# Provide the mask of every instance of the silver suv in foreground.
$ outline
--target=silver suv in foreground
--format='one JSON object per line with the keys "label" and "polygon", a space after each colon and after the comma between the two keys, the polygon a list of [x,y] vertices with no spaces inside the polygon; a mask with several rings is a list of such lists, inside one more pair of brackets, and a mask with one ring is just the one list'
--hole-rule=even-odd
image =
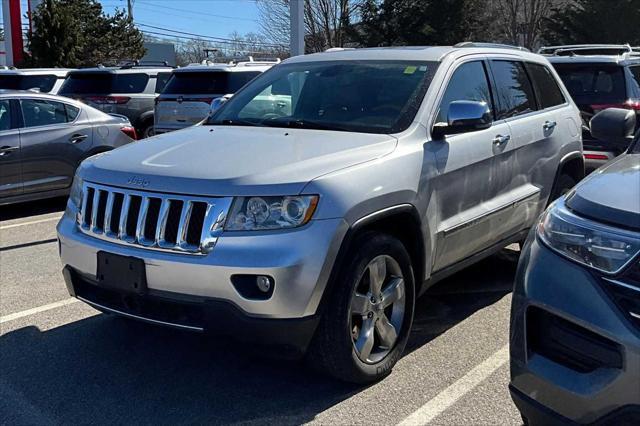
{"label": "silver suv in foreground", "polygon": [[[369,383],[387,375],[403,352],[412,325],[415,298],[437,281],[507,245],[522,240],[550,200],[573,186],[584,175],[579,112],[546,58],[517,49],[468,44],[457,47],[442,47],[342,50],[292,58],[257,77],[201,125],[135,144],[86,160],[79,169],[65,215],[57,227],[66,283],[71,294],[100,310],[154,323],[195,331],[221,334],[287,348],[290,355],[305,355],[313,366],[347,382]],[[284,109],[264,101],[264,94],[276,92],[289,103]]]}

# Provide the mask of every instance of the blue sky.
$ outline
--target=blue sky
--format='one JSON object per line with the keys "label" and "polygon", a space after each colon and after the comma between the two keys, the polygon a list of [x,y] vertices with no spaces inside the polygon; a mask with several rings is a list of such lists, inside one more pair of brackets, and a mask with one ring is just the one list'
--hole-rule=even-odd
{"label": "blue sky", "polygon": [[[242,34],[259,31],[257,7],[254,0],[134,0],[134,19],[137,23],[208,36],[227,38],[234,30]],[[118,7],[126,9],[127,0],[99,0],[105,11],[110,14]],[[20,0],[23,14],[27,13],[27,0]],[[143,30],[155,31],[159,30],[141,26]]]}

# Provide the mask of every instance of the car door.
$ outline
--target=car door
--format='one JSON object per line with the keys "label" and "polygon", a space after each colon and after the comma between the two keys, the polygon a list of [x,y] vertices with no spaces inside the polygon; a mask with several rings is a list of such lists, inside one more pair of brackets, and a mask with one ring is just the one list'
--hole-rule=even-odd
{"label": "car door", "polygon": [[[499,211],[505,201],[500,199],[500,187],[495,183],[503,178],[498,175],[496,165],[512,148],[509,125],[503,120],[495,120],[489,129],[447,136],[441,140],[431,140],[425,149],[432,152],[437,170],[432,182],[434,194],[437,198],[437,217],[436,254],[432,270],[437,271],[466,258],[490,245],[497,239],[494,232],[495,212]],[[488,102],[493,112],[494,104],[487,65],[485,59],[479,58],[460,63],[456,65],[441,96],[434,124],[447,121],[448,106],[452,101],[467,100]]]}
{"label": "car door", "polygon": [[28,193],[63,189],[70,186],[77,166],[92,144],[92,127],[80,109],[72,105],[47,99],[35,98],[25,98],[20,100],[20,104],[24,125],[20,131],[24,193]]}
{"label": "car door", "polygon": [[0,198],[20,195],[23,189],[21,163],[20,138],[15,110],[15,102],[5,98],[0,100]]}
{"label": "car door", "polygon": [[[557,150],[562,143],[557,144],[552,140],[560,133],[558,119],[553,112],[540,107],[525,62],[511,59],[497,59],[490,61],[491,68],[495,82],[498,103],[498,116],[507,122],[511,130],[514,151],[508,162],[499,164],[503,169],[500,173],[504,179],[501,183],[504,193],[513,204],[509,216],[504,218],[502,233],[515,233],[531,225],[546,203],[546,197],[553,183],[557,166]],[[542,189],[548,191],[543,193]]]}

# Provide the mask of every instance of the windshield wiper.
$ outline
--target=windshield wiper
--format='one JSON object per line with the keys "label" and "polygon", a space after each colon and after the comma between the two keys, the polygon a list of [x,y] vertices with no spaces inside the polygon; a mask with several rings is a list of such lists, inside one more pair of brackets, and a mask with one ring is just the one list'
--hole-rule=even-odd
{"label": "windshield wiper", "polygon": [[287,120],[279,120],[265,121],[264,124],[268,126],[279,127],[297,128],[304,129],[324,130],[347,131],[348,129],[333,125],[321,123],[321,122],[307,120],[301,119],[291,119]]}
{"label": "windshield wiper", "polygon": [[216,122],[210,124],[217,125],[240,126],[260,126],[260,124],[244,120],[240,120],[224,119],[223,120]]}

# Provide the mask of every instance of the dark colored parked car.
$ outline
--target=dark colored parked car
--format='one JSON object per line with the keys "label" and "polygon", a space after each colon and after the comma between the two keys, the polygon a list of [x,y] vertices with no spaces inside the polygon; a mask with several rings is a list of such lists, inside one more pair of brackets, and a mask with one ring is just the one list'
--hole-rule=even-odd
{"label": "dark colored parked car", "polygon": [[127,65],[119,67],[101,67],[79,70],[70,72],[60,91],[61,95],[80,100],[104,112],[120,114],[126,116],[134,126],[139,136],[143,138],[153,135],[154,117],[154,103],[157,96],[162,90],[171,74],[172,68],[167,66]]}
{"label": "dark colored parked car", "polygon": [[0,90],[0,205],[66,195],[69,193],[75,170],[82,160],[92,155],[110,150],[130,142],[135,138],[135,131],[126,118],[110,116],[84,104],[67,98],[27,91],[12,91]]}
{"label": "dark colored parked car", "polygon": [[628,147],[601,141],[591,135],[588,124],[590,119],[598,112],[607,108],[622,108],[640,112],[640,48],[633,48],[627,45],[574,45],[570,46],[555,46],[542,48],[539,52],[546,55],[560,76],[581,112],[583,120],[583,140],[586,172],[592,171],[624,152]]}
{"label": "dark colored parked car", "polygon": [[[626,153],[589,176],[545,211],[523,248],[516,278],[512,302],[511,335],[511,395],[527,424],[545,424],[590,423],[620,425],[640,423],[640,132]],[[595,115],[591,122],[592,135],[607,141],[627,142],[632,139],[636,120],[634,112],[620,109],[609,109]]]}

